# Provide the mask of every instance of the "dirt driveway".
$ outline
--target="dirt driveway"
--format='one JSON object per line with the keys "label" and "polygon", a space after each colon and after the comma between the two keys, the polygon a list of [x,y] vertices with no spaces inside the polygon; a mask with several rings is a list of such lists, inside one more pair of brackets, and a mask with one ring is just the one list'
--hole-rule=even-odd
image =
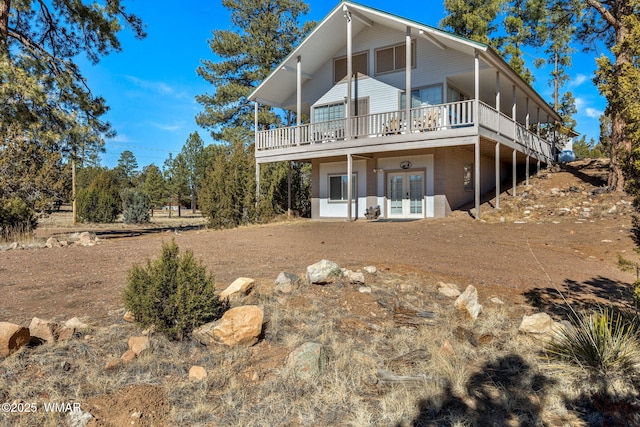
{"label": "dirt driveway", "polygon": [[630,215],[617,215],[579,222],[572,217],[559,218],[555,221],[519,223],[514,221],[487,223],[476,221],[460,211],[449,218],[409,222],[325,221],[302,220],[270,225],[242,227],[234,230],[208,230],[158,233],[126,238],[106,239],[92,247],[71,246],[59,248],[0,251],[0,320],[26,324],[34,316],[57,319],[87,316],[97,319],[111,318],[122,307],[121,292],[126,282],[127,272],[133,264],[158,255],[162,243],[174,238],[181,249],[191,249],[216,276],[218,287],[223,287],[239,276],[252,277],[270,283],[283,270],[304,274],[306,266],[324,258],[335,261],[344,267],[356,269],[371,265],[397,272],[409,272],[420,275],[427,284],[441,280],[454,282],[462,286],[474,284],[485,297],[497,296],[513,303],[558,301],[557,287],[575,300],[584,301],[597,298],[625,301],[635,276],[617,269],[617,254],[621,253],[633,258],[633,244],[629,236]]}

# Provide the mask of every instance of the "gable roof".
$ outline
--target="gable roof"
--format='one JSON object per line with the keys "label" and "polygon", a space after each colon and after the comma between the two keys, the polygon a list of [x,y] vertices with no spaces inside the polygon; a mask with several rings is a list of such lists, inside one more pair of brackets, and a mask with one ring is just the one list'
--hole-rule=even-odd
{"label": "gable roof", "polygon": [[296,91],[296,78],[297,56],[302,57],[301,66],[303,79],[309,79],[341,49],[346,45],[347,34],[345,20],[347,10],[352,16],[352,37],[356,37],[359,32],[372,25],[379,25],[405,32],[408,27],[441,48],[456,50],[472,56],[478,52],[482,60],[498,71],[515,85],[537,104],[554,120],[559,120],[559,116],[538,93],[513,70],[498,53],[489,46],[424,24],[350,1],[344,1],[337,5],[268,76],[249,96],[249,100],[279,107]]}

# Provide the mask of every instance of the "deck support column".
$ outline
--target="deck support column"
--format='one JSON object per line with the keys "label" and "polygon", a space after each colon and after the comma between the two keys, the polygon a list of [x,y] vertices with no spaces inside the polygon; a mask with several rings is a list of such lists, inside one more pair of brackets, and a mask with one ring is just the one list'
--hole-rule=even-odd
{"label": "deck support column", "polygon": [[353,219],[352,206],[352,200],[353,196],[352,191],[352,156],[349,152],[347,155],[347,202],[348,220],[350,223]]}
{"label": "deck support column", "polygon": [[260,196],[260,163],[256,163],[256,174],[255,178],[256,182],[256,208],[258,207]]}
{"label": "deck support column", "polygon": [[475,202],[475,219],[478,220],[480,219],[481,190],[480,183],[480,137],[478,136],[475,143],[474,164],[474,180]]}
{"label": "deck support column", "polygon": [[496,186],[495,193],[495,198],[496,200],[495,205],[495,209],[500,209],[500,194],[501,190],[500,167],[500,143],[496,141],[495,150],[495,188]]}
{"label": "deck support column", "polygon": [[[254,146],[256,151],[259,147],[258,140],[258,114],[259,106],[257,100],[254,103]],[[255,170],[256,168],[256,199],[255,197],[256,202],[255,204],[257,209],[260,195],[260,184],[259,180],[260,176],[260,165],[256,160]]]}
{"label": "deck support column", "polygon": [[352,56],[352,17],[346,5],[343,8],[347,22],[347,82],[346,117],[345,136],[346,140],[351,140],[351,119],[352,89],[352,75],[353,71]]}
{"label": "deck support column", "polygon": [[411,110],[412,100],[411,91],[412,87],[411,76],[412,53],[411,44],[411,27],[407,26],[406,29],[405,56],[406,54],[405,65],[405,101],[405,112],[406,132],[410,133],[412,129]]}
{"label": "deck support column", "polygon": [[517,175],[517,150],[514,149],[512,155],[512,197],[516,197]]}
{"label": "deck support column", "polygon": [[500,135],[500,121],[499,116],[501,105],[501,100],[500,79],[500,72],[496,70],[496,85],[495,104],[495,108],[498,113],[497,128],[497,134]]}
{"label": "deck support column", "polygon": [[539,175],[541,170],[541,163],[540,159],[538,159],[537,164],[537,175]]}
{"label": "deck support column", "polygon": [[530,156],[531,155],[527,154],[526,159],[526,185],[529,186],[530,165]]}
{"label": "deck support column", "polygon": [[291,170],[292,162],[288,160],[287,178],[288,200],[288,204],[287,217],[290,219],[292,216],[292,181]]}
{"label": "deck support column", "polygon": [[297,56],[296,71],[296,126],[295,139],[296,145],[300,145],[301,139],[301,131],[302,105],[302,75],[301,56]]}
{"label": "deck support column", "polygon": [[[479,108],[480,86],[480,81],[479,74],[480,70],[479,59],[479,55],[478,50],[474,50],[474,98],[473,111],[472,115],[476,132],[478,134],[479,124]],[[479,149],[479,138],[477,144]]]}

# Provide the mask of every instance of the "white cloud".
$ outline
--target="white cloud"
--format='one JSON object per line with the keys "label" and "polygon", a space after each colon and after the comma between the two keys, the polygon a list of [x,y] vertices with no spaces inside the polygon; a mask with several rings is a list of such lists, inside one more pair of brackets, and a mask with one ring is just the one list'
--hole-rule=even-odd
{"label": "white cloud", "polygon": [[143,89],[157,93],[163,95],[175,95],[176,91],[172,87],[167,84],[163,82],[157,82],[146,80],[140,79],[136,77],[132,76],[125,76],[125,78],[138,87]]}
{"label": "white cloud", "polygon": [[585,113],[588,117],[596,119],[599,119],[603,113],[604,112],[594,108],[589,107],[585,109]]}
{"label": "white cloud", "polygon": [[169,131],[172,132],[180,130],[185,126],[186,122],[184,121],[178,121],[180,122],[168,123],[164,123],[150,122],[149,124],[152,126],[165,131]]}
{"label": "white cloud", "polygon": [[121,143],[127,143],[131,141],[129,137],[127,135],[123,134],[117,134],[114,138],[110,138],[109,140],[110,142]]}
{"label": "white cloud", "polygon": [[581,85],[586,81],[590,79],[590,77],[586,75],[582,74],[577,74],[569,83],[569,87],[573,88],[577,87]]}

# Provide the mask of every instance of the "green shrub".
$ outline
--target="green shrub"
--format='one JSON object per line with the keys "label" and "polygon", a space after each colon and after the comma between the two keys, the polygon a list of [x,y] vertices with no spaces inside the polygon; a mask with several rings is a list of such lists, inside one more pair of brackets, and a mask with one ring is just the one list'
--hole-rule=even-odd
{"label": "green shrub", "polygon": [[147,260],[146,268],[135,264],[129,272],[128,281],[123,295],[125,308],[133,313],[137,323],[144,327],[154,325],[157,331],[165,333],[171,339],[182,340],[194,329],[201,325],[219,318],[224,310],[224,306],[214,294],[214,277],[207,273],[205,267],[193,258],[193,253],[189,250],[180,256],[178,247],[172,239],[171,244],[163,244],[161,256],[153,261]]}
{"label": "green shrub", "polygon": [[550,343],[548,350],[551,356],[586,370],[590,373],[606,377],[617,373],[624,374],[634,372],[640,360],[640,349],[637,338],[638,326],[634,317],[625,316],[619,312],[608,309],[603,309],[576,316],[574,327],[566,328],[559,332],[557,339]]}
{"label": "green shrub", "polygon": [[15,235],[21,235],[31,233],[37,227],[37,219],[34,212],[23,200],[16,198],[10,198],[12,199],[0,200],[0,239],[9,240]]}
{"label": "green shrub", "polygon": [[91,183],[88,188],[79,190],[77,196],[77,212],[78,218],[82,221],[101,223],[107,223],[114,222],[117,218],[121,209],[121,205],[117,183],[112,172],[106,171],[100,171]]}
{"label": "green shrub", "polygon": [[135,223],[148,223],[150,220],[150,214],[149,212],[151,205],[150,197],[144,192],[135,188],[126,188],[121,193],[123,216],[123,222],[128,224]]}

